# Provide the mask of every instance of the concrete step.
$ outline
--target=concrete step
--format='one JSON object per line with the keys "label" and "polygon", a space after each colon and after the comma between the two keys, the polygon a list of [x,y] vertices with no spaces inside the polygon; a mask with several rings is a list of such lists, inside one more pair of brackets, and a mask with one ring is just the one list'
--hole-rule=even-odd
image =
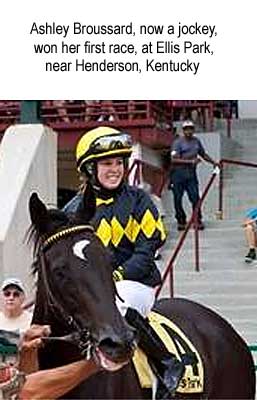
{"label": "concrete step", "polygon": [[[224,172],[224,214],[225,220],[216,220],[215,217],[218,205],[218,189],[217,180],[207,197],[203,208],[203,212],[206,228],[203,232],[199,232],[200,272],[195,272],[194,230],[190,231],[186,240],[174,264],[174,292],[176,297],[186,297],[211,308],[229,321],[248,343],[257,343],[257,292],[256,288],[257,276],[257,265],[249,265],[244,262],[244,258],[248,249],[245,242],[243,229],[241,225],[247,209],[257,206],[257,187],[256,183],[257,169],[228,165]],[[223,140],[223,148],[226,152],[222,157],[257,163],[257,119],[244,122],[240,121],[232,124],[232,139]],[[181,234],[176,231],[176,224],[174,220],[174,215],[169,215],[166,221],[170,232],[167,242],[162,250],[162,260],[159,264],[162,272],[167,265]],[[160,295],[169,296],[169,282],[167,281]],[[191,207],[185,196],[185,207],[189,217],[191,213]]]}

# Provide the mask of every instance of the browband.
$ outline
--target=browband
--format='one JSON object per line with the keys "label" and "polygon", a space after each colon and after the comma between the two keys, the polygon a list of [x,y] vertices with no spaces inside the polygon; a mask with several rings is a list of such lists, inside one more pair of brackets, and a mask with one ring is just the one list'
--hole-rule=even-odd
{"label": "browband", "polygon": [[78,225],[76,226],[64,229],[52,235],[43,242],[41,249],[44,251],[54,243],[66,236],[73,233],[86,230],[90,230],[90,231],[94,232],[94,228],[92,226],[88,225]]}

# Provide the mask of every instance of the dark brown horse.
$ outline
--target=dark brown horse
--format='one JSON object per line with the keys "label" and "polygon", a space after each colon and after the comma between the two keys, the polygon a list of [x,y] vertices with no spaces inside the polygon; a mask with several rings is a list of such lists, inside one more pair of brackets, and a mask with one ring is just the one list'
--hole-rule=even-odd
{"label": "dark brown horse", "polygon": [[[93,354],[97,357],[105,370],[91,377],[66,395],[65,398],[96,399],[134,399],[151,398],[151,393],[142,391],[131,362],[127,363],[132,356],[134,347],[134,333],[120,315],[115,305],[115,289],[112,278],[112,272],[109,254],[94,234],[90,226],[85,226],[85,213],[81,224],[78,215],[76,221],[70,219],[60,211],[49,211],[34,193],[30,200],[30,212],[34,235],[36,260],[34,267],[38,275],[37,293],[33,322],[38,323],[49,323],[52,328],[52,336],[68,336],[67,342],[61,341],[51,341],[41,350],[40,359],[41,368],[48,368],[65,364],[78,359],[87,354]],[[177,398],[192,399],[255,399],[255,372],[252,357],[245,342],[225,320],[212,311],[203,306],[184,299],[163,299],[156,304],[156,309],[175,322],[194,344],[203,360],[205,377],[203,393],[196,395],[178,395]],[[93,210],[88,210],[88,219]],[[123,368],[117,369],[124,364]]]}

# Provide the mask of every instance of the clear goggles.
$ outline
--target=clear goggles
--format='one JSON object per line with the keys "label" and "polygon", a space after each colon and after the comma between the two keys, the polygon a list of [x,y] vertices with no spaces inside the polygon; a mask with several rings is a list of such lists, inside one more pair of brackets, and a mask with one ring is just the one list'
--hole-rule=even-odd
{"label": "clear goggles", "polygon": [[132,142],[131,137],[129,134],[123,133],[124,134],[116,135],[110,135],[101,137],[97,139],[91,144],[90,149],[90,153],[93,154],[98,154],[104,152],[110,151],[112,150],[127,149],[129,150],[132,146]]}

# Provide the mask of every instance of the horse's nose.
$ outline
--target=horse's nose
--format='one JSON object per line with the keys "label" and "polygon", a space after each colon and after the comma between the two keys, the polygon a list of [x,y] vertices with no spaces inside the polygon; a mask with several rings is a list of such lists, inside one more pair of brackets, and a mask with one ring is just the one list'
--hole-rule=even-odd
{"label": "horse's nose", "polygon": [[106,330],[100,334],[98,345],[99,349],[107,355],[111,359],[114,361],[123,361],[131,357],[134,351],[135,347],[135,331],[129,327],[123,331],[117,334],[114,329]]}

